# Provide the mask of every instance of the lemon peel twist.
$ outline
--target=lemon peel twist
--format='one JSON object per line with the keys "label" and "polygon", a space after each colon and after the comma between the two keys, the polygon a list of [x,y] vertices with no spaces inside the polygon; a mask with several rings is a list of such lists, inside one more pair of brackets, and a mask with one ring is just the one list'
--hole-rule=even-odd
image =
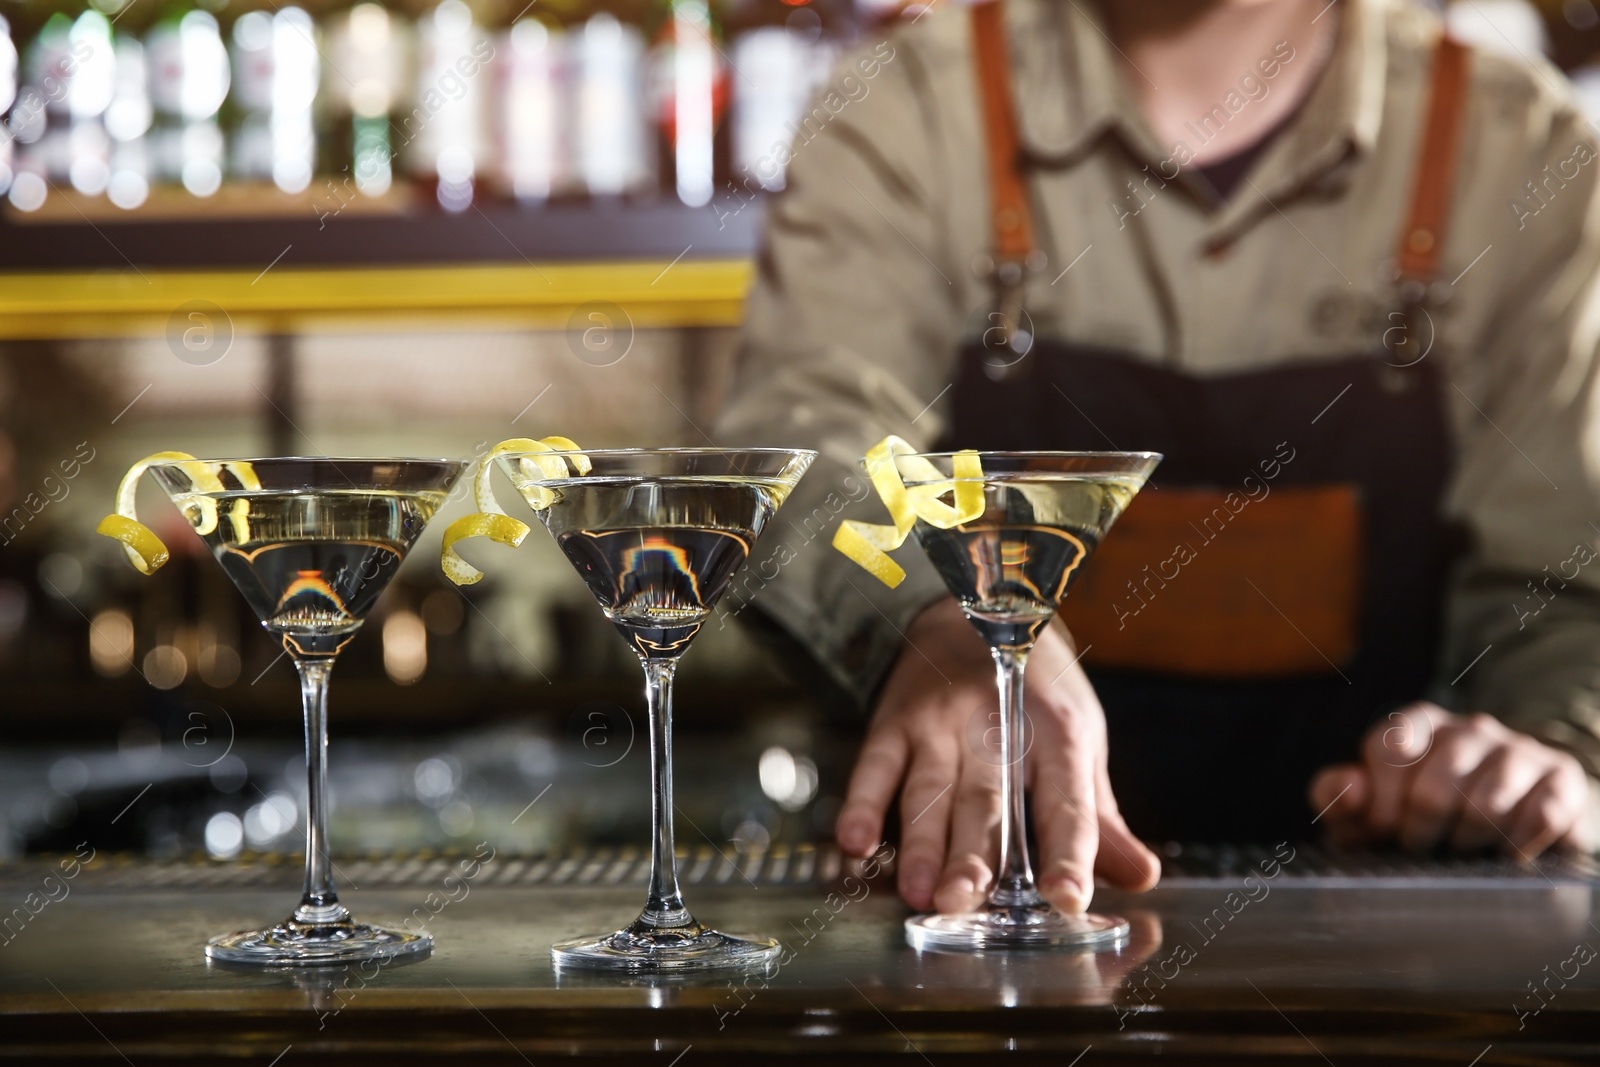
{"label": "lemon peel twist", "polygon": [[[564,437],[553,436],[541,439],[515,438],[499,442],[483,456],[476,469],[473,486],[475,513],[458,519],[445,529],[441,546],[441,567],[448,579],[459,587],[480,582],[485,575],[459,555],[456,546],[462,541],[481,536],[509,547],[519,547],[531,527],[506,513],[495,497],[490,479],[495,458],[508,453],[528,453],[518,461],[522,471],[531,478],[562,478],[568,475],[568,460],[579,475],[587,473],[592,465],[576,443]],[[532,487],[527,494],[529,505],[541,511],[554,501],[554,493],[542,487]],[[572,456],[542,455],[542,453],[569,452]]]}
{"label": "lemon peel twist", "polygon": [[102,519],[95,532],[121,542],[132,565],[142,574],[152,575],[170,559],[170,551],[153,531],[138,520],[136,508],[137,485],[149,467],[170,464],[180,465],[189,477],[196,493],[181,502],[185,508],[192,504],[199,508],[200,519],[195,525],[196,532],[204,535],[214,530],[217,524],[217,502],[204,494],[225,490],[219,472],[226,470],[232,473],[244,489],[261,489],[260,482],[248,461],[208,464],[185,452],[165,451],[152,454],[134,463],[128,470],[119,484],[115,512]]}
{"label": "lemon peel twist", "polygon": [[[948,529],[979,518],[985,511],[981,464],[978,453],[970,450],[954,453],[950,478],[899,436],[889,435],[868,451],[864,462],[869,477],[894,524],[882,525],[856,520],[844,520],[833,537],[832,546],[887,586],[894,589],[905,579],[906,571],[887,554],[901,547],[919,518],[935,528]],[[953,494],[953,506],[941,498],[947,493]],[[908,474],[915,485],[907,486],[904,479]]]}

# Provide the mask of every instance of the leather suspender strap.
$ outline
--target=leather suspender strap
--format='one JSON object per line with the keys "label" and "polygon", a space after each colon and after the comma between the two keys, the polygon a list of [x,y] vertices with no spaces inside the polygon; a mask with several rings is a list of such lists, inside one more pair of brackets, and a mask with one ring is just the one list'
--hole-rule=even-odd
{"label": "leather suspender strap", "polygon": [[972,30],[990,186],[991,216],[996,264],[1006,262],[1023,263],[1034,248],[1031,212],[1018,165],[1019,147],[1001,0],[986,0],[971,7]]}
{"label": "leather suspender strap", "polygon": [[1406,371],[1421,361],[1432,347],[1435,333],[1430,321],[1426,342],[1417,324],[1432,296],[1447,229],[1468,86],[1468,53],[1466,47],[1444,32],[1437,43],[1431,65],[1431,83],[1407,216],[1400,232],[1395,257],[1399,329],[1386,330],[1382,339],[1390,354],[1379,369],[1380,380],[1390,389],[1408,389],[1413,382]]}
{"label": "leather suspender strap", "polygon": [[971,7],[973,45],[990,189],[990,215],[993,238],[992,265],[997,301],[995,320],[998,328],[984,331],[984,346],[992,351],[986,362],[989,374],[997,380],[1015,377],[1028,368],[1021,359],[1032,342],[1021,330],[1026,271],[1034,250],[1033,222],[1027,192],[1020,171],[1019,137],[1011,89],[1009,52],[1006,41],[1001,0],[983,0]]}
{"label": "leather suspender strap", "polygon": [[1034,218],[1027,205],[1027,192],[1018,173],[1018,134],[1016,130],[1016,112],[1011,101],[1011,68],[1005,40],[1005,21],[1000,0],[988,0],[973,6],[973,55],[978,63],[978,85],[989,165],[989,217],[994,229],[994,261],[1021,264],[1034,249]]}
{"label": "leather suspender strap", "polygon": [[1440,37],[1432,59],[1431,86],[1408,217],[1400,236],[1396,262],[1400,282],[1426,285],[1434,279],[1447,228],[1468,82],[1468,53],[1465,45],[1445,34]]}

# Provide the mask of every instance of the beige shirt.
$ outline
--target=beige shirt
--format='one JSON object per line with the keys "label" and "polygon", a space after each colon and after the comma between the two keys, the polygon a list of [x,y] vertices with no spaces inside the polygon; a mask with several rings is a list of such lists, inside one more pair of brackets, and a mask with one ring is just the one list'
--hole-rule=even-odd
{"label": "beige shirt", "polygon": [[[823,453],[762,542],[725,609],[737,613],[750,598],[806,645],[844,687],[865,702],[899,651],[908,620],[945,591],[913,544],[897,555],[910,576],[891,592],[828,547],[840,516],[885,520],[857,467],[864,450],[890,432],[930,447],[945,427],[958,346],[977,335],[994,298],[974,265],[989,248],[987,184],[966,9],[951,5],[895,28],[848,59],[795,138],[786,191],[773,202],[736,388],[715,436],[720,444],[812,445]],[[1031,177],[1039,244],[1049,261],[1030,281],[1026,302],[1037,334],[1127,350],[1141,360],[1200,376],[1377,351],[1394,302],[1389,265],[1409,199],[1438,19],[1417,7],[1384,0],[1343,0],[1335,48],[1301,108],[1226,204],[1187,173],[1168,179],[1196,145],[1159,145],[1138,113],[1089,0],[1006,0],[1022,141],[1038,164]],[[1485,710],[1600,767],[1600,451],[1595,408],[1600,218],[1596,211],[1597,143],[1557,70],[1474,51],[1452,218],[1439,269],[1450,299],[1431,315],[1458,460],[1446,508],[1471,531],[1474,546],[1450,593],[1447,648],[1437,674],[1441,701],[1460,710]],[[1267,64],[1218,107],[1233,113],[1274,90]],[[1332,397],[1286,397],[1313,417]],[[1281,50],[1263,60],[1316,62]]]}

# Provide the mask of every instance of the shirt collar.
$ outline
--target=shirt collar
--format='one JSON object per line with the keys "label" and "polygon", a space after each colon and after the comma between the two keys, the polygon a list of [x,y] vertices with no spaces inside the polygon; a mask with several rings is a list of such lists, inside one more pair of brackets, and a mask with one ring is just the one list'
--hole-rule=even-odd
{"label": "shirt collar", "polygon": [[[1014,52],[1015,94],[1020,139],[1027,153],[1042,160],[1064,162],[1082,155],[1107,131],[1113,130],[1151,164],[1171,158],[1175,147],[1158,145],[1126,85],[1116,47],[1107,34],[1093,0],[1019,0],[1007,12]],[[1340,0],[1340,28],[1327,66],[1284,137],[1293,147],[1279,157],[1304,163],[1293,168],[1302,178],[1307,167],[1327,167],[1353,149],[1365,152],[1375,144],[1384,105],[1386,63],[1384,6],[1392,0]]]}

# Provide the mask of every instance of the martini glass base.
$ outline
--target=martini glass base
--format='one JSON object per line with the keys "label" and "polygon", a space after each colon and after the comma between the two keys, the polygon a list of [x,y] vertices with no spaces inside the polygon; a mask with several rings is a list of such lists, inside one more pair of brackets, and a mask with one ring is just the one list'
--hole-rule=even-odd
{"label": "martini glass base", "polygon": [[608,935],[578,938],[556,943],[551,949],[552,959],[558,969],[608,970],[647,974],[668,974],[682,971],[727,970],[747,971],[763,969],[780,955],[781,945],[772,939],[725,934],[697,924],[678,928],[630,928]]}
{"label": "martini glass base", "polygon": [[292,918],[268,929],[236,932],[209,939],[205,950],[207,958],[218,961],[266,966],[313,966],[422,955],[431,952],[432,938],[428,935],[373,926],[348,920],[319,924],[303,923]]}
{"label": "martini glass base", "polygon": [[997,909],[952,915],[930,914],[910,917],[904,922],[908,945],[919,951],[967,952],[1051,949],[1112,948],[1126,941],[1130,927],[1127,921],[1117,916],[1091,914],[1071,915],[1046,907],[1024,909]]}

